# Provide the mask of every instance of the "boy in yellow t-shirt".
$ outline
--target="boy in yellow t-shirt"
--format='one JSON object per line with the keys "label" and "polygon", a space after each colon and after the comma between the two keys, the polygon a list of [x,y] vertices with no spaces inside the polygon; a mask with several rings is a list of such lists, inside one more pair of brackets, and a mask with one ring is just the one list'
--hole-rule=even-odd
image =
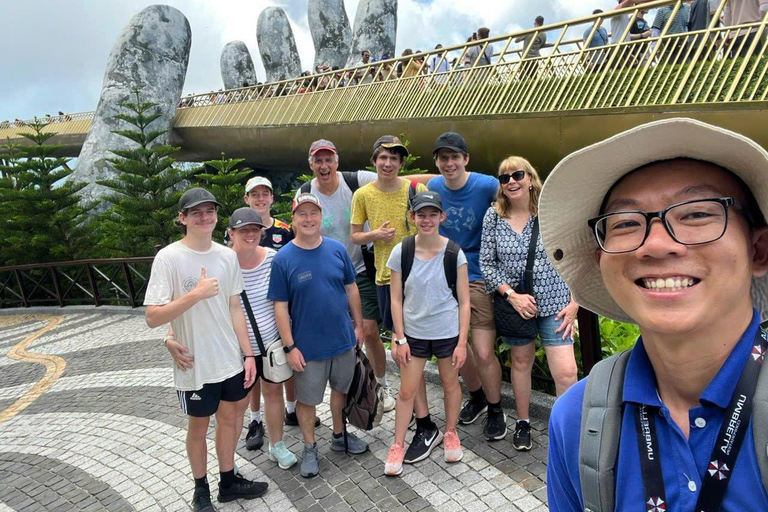
{"label": "boy in yellow t-shirt", "polygon": [[[384,135],[374,143],[372,161],[377,173],[377,180],[358,189],[353,196],[351,219],[350,239],[354,244],[361,245],[373,242],[375,259],[377,294],[384,328],[392,330],[389,289],[390,273],[386,263],[393,248],[408,235],[416,233],[416,227],[408,220],[409,203],[409,191],[413,186],[408,180],[398,176],[408,152],[400,140],[393,135]],[[418,184],[412,194],[427,190],[424,185]],[[367,220],[372,231],[364,232],[363,226]]]}

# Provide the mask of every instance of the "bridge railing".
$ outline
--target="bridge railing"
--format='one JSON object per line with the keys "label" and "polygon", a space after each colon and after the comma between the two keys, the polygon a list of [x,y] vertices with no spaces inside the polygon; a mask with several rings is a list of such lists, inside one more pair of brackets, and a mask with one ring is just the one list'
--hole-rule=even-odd
{"label": "bridge railing", "polygon": [[[642,106],[764,101],[768,92],[766,69],[765,20],[731,27],[715,26],[725,4],[721,2],[708,29],[672,34],[673,21],[683,4],[682,0],[661,0],[651,3],[518,32],[513,34],[309,77],[297,78],[261,86],[186,97],[177,113],[176,127],[213,126],[322,124],[360,121],[509,114]],[[671,8],[671,15],[657,37],[629,41],[629,31],[640,10],[656,7]],[[628,14],[630,22],[615,44],[596,46],[597,29],[619,14]],[[530,56],[531,45],[520,47],[516,40],[546,32],[550,43],[537,57]],[[491,44],[494,56],[490,65],[477,65]],[[753,32],[754,38],[740,37]]]}
{"label": "bridge railing", "polygon": [[[721,1],[708,28],[693,32],[673,33],[673,20],[684,4],[682,0],[659,0],[641,5],[539,27],[489,39],[319,74],[251,87],[182,97],[173,126],[178,128],[218,126],[277,126],[446,117],[481,116],[647,106],[765,101],[768,94],[765,51],[766,20],[731,27],[716,26],[727,0]],[[673,11],[657,37],[630,41],[629,32],[640,11],[662,7]],[[597,45],[599,27],[607,26],[616,15],[628,15],[630,22],[615,44]],[[531,54],[532,46],[519,42],[546,33],[548,42],[537,57]],[[77,115],[86,120],[92,113],[72,114],[72,122],[59,118],[51,128],[65,134]],[[491,64],[484,64],[484,54],[491,54]],[[0,138],[7,135],[0,125]]]}

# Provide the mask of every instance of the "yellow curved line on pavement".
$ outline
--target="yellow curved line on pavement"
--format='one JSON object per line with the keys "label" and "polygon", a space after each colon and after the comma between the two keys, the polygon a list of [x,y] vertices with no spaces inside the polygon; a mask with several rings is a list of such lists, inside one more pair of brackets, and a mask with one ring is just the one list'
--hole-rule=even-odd
{"label": "yellow curved line on pavement", "polygon": [[32,342],[59,325],[64,321],[64,317],[57,317],[34,317],[39,320],[49,320],[49,324],[41,329],[30,335],[12,348],[7,354],[9,358],[20,361],[41,364],[46,367],[46,373],[36,384],[19,399],[4,410],[0,412],[0,425],[22,411],[35,401],[53,385],[63,373],[66,367],[66,361],[60,356],[30,353],[26,350]]}

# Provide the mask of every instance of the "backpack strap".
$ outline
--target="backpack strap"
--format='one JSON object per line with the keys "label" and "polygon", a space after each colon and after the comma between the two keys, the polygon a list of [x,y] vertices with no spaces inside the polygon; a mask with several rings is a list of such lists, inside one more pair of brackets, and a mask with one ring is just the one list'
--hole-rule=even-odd
{"label": "backpack strap", "polygon": [[756,456],[761,475],[764,488],[768,491],[768,361],[765,361],[762,365],[753,401],[753,434]]}
{"label": "backpack strap", "polygon": [[591,370],[587,383],[583,402],[579,454],[579,471],[585,512],[613,512],[615,504],[615,471],[621,427],[623,386],[626,367],[631,351],[628,350],[597,363]]}
{"label": "backpack strap", "polygon": [[341,173],[342,177],[347,185],[350,189],[353,194],[359,187],[359,179],[358,172],[343,171]]}
{"label": "backpack strap", "polygon": [[401,245],[401,265],[402,287],[402,295],[404,300],[405,294],[405,285],[413,265],[415,254],[415,235],[411,235],[403,239]]}
{"label": "backpack strap", "polygon": [[448,240],[443,259],[445,278],[455,300],[458,302],[457,287],[457,267],[458,255],[460,248],[458,244],[452,240]]}
{"label": "backpack strap", "polygon": [[309,180],[301,185],[300,190],[299,188],[300,193],[311,193],[311,180]]}

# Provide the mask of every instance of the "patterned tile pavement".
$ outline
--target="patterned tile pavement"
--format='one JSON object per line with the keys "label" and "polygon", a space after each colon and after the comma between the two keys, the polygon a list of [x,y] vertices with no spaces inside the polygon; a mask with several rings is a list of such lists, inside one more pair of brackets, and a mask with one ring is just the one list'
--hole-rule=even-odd
{"label": "patterned tile pavement", "polygon": [[[186,419],[180,410],[173,389],[170,357],[161,343],[162,330],[147,328],[142,316],[106,314],[95,311],[64,311],[54,326],[47,315],[0,316],[0,511],[165,511],[188,510],[193,488],[184,446]],[[401,478],[383,476],[384,461],[393,436],[394,413],[387,413],[381,425],[372,431],[357,433],[370,444],[370,451],[357,457],[330,451],[330,412],[327,405],[317,408],[322,424],[318,429],[321,474],[313,480],[300,477],[297,466],[285,472],[269,461],[265,450],[246,451],[243,434],[235,459],[245,477],[269,482],[269,492],[259,499],[217,505],[220,511],[253,510],[276,512],[408,511],[441,512],[497,510],[531,512],[546,512],[546,422],[533,419],[534,449],[527,453],[516,452],[511,445],[511,433],[506,439],[489,444],[482,437],[482,421],[459,429],[465,458],[457,464],[445,464],[439,447],[428,460],[406,467]],[[441,387],[428,383],[428,395],[438,426],[443,426]],[[212,428],[209,434],[209,477],[213,491],[218,474]],[[287,446],[299,455],[302,447],[299,429],[288,427],[285,436]],[[65,361],[64,371],[50,360]],[[393,387],[397,390],[398,380],[392,375]]]}

